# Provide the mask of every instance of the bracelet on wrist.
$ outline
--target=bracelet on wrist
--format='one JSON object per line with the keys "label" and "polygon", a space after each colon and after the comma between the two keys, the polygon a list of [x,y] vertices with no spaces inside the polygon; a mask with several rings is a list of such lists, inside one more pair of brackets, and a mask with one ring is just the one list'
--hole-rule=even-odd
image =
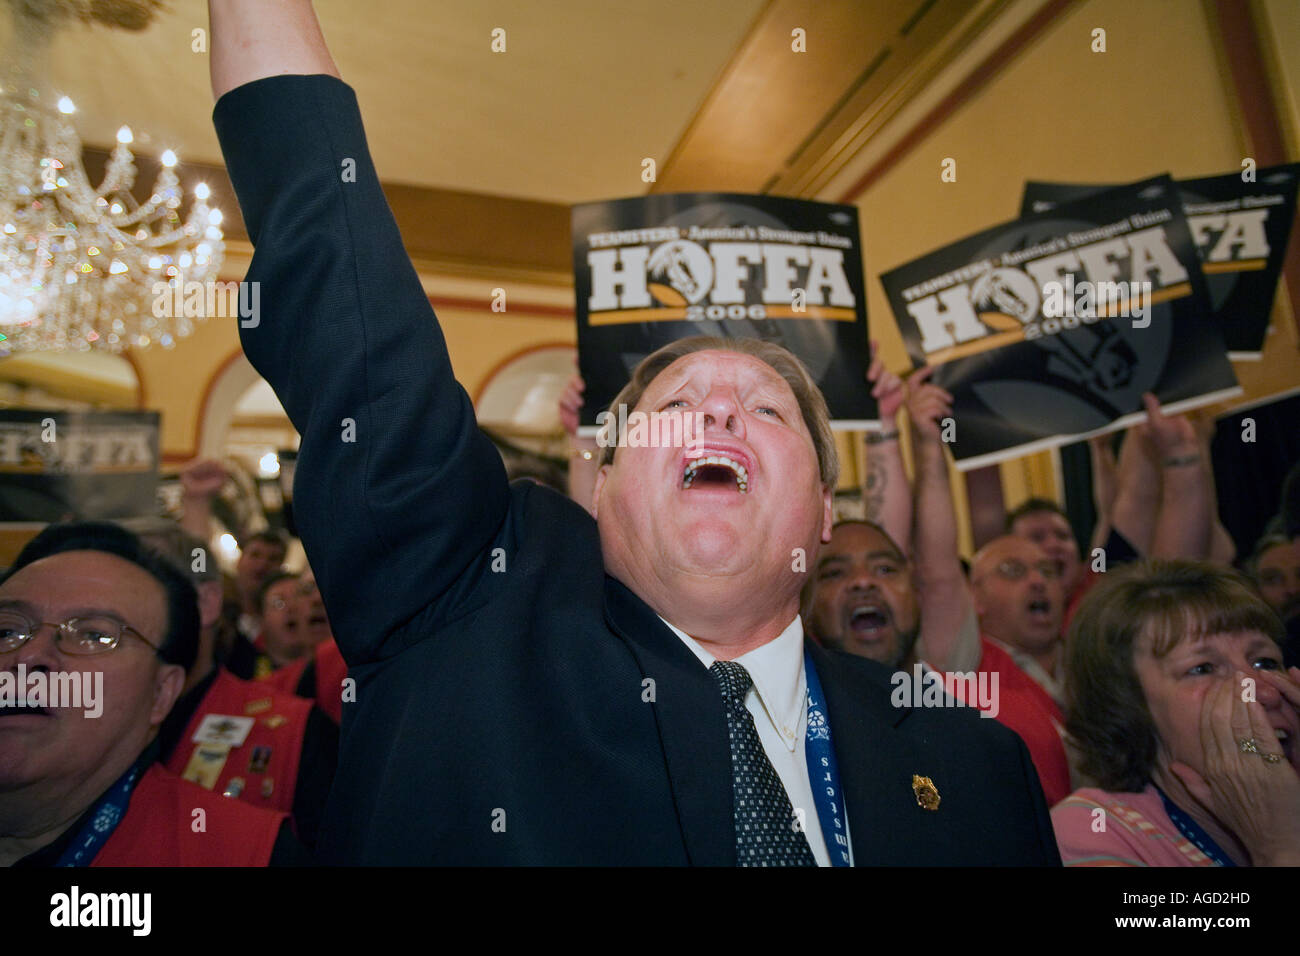
{"label": "bracelet on wrist", "polygon": [[1179,467],[1193,465],[1199,463],[1203,457],[1198,453],[1181,456],[1173,456],[1165,458],[1162,463],[1164,467]]}
{"label": "bracelet on wrist", "polygon": [[898,429],[892,431],[868,432],[865,437],[866,444],[870,445],[874,445],[898,439],[899,435]]}

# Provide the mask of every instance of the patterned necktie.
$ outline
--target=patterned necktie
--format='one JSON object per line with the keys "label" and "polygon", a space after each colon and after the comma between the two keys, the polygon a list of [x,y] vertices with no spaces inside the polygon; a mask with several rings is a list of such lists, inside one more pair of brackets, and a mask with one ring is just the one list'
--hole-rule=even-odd
{"label": "patterned necktie", "polygon": [[716,661],[709,669],[723,696],[727,717],[732,766],[735,834],[738,866],[817,866],[816,861],[805,835],[795,827],[795,816],[790,799],[776,771],[765,753],[751,714],[743,702],[753,682],[744,666],[733,661]]}

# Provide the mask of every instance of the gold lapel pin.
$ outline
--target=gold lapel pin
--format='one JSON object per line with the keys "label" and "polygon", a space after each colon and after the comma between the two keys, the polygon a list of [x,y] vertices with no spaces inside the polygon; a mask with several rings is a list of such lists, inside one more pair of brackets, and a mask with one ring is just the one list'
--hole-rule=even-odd
{"label": "gold lapel pin", "polygon": [[941,799],[939,793],[932,780],[928,777],[914,774],[912,778],[912,786],[918,805],[925,810],[936,811],[940,805]]}

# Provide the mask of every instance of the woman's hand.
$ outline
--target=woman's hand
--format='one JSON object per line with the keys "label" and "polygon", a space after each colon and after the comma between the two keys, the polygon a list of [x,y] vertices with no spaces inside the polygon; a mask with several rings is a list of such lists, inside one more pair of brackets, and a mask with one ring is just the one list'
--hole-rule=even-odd
{"label": "woman's hand", "polygon": [[[1300,713],[1300,668],[1292,667],[1285,673],[1279,670],[1262,670],[1257,672],[1259,676],[1276,689],[1297,713]],[[1300,773],[1300,741],[1292,741],[1291,765]]]}
{"label": "woman's hand", "polygon": [[[1203,752],[1203,774],[1177,761],[1169,766],[1195,798],[1229,829],[1250,854],[1252,865],[1300,865],[1300,773],[1284,758],[1271,763],[1264,758],[1268,754],[1280,755],[1281,747],[1260,703],[1242,700],[1245,675],[1238,671],[1234,678],[1206,694],[1201,709],[1200,735]],[[1258,752],[1241,751],[1240,740],[1254,739]],[[1289,687],[1284,696],[1289,700],[1300,700],[1300,689]],[[1281,691],[1276,680],[1269,681]]]}

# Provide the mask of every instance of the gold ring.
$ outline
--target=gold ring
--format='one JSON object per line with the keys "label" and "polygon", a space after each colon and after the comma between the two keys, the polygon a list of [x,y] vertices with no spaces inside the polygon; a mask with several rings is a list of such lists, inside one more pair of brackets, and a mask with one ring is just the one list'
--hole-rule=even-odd
{"label": "gold ring", "polygon": [[1240,751],[1244,753],[1259,753],[1257,742],[1254,738],[1244,738],[1239,740]]}
{"label": "gold ring", "polygon": [[1261,753],[1262,758],[1269,764],[1276,764],[1282,759],[1282,755],[1274,753]]}

